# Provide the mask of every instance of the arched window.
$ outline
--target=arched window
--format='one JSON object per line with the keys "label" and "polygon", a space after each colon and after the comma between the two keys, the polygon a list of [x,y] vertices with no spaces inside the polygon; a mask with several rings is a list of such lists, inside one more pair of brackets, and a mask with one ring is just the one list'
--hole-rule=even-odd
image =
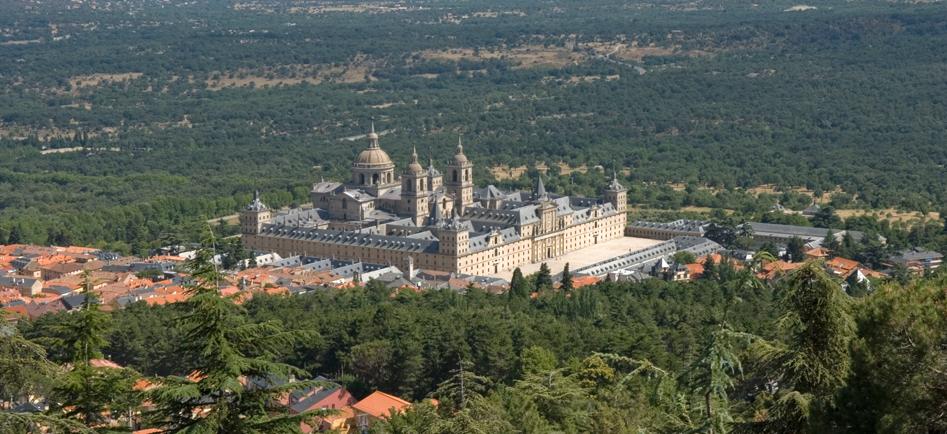
{"label": "arched window", "polygon": [[373,174],[372,177],[372,185],[377,185],[379,180],[379,178],[378,174]]}
{"label": "arched window", "polygon": [[361,185],[365,185],[365,179],[366,179],[364,174],[360,174],[360,183]]}
{"label": "arched window", "polygon": [[457,182],[458,180],[458,174],[457,170],[453,170],[452,173],[452,178],[453,182]]}

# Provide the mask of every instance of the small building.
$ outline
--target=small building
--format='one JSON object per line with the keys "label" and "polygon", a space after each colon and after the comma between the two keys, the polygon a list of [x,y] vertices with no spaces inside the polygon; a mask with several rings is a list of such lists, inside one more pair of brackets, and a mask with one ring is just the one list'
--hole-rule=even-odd
{"label": "small building", "polygon": [[813,217],[821,211],[821,206],[815,203],[814,203],[802,210],[802,215],[810,218]]}
{"label": "small building", "polygon": [[889,257],[886,262],[888,266],[903,266],[916,273],[920,273],[940,267],[943,261],[943,254],[920,247],[914,247],[914,248],[902,250],[896,254]]}
{"label": "small building", "polygon": [[380,420],[386,420],[394,414],[402,412],[411,407],[411,403],[395,396],[380,391],[376,391],[365,398],[352,405],[355,415],[355,425],[360,432],[365,432],[376,422]]}
{"label": "small building", "polygon": [[846,277],[856,270],[861,267],[861,263],[847,258],[835,257],[825,262],[826,268],[837,276]]}
{"label": "small building", "polygon": [[320,386],[301,391],[297,391],[289,395],[287,403],[292,414],[300,414],[308,411],[329,410],[334,410],[339,413],[317,418],[312,422],[313,427],[305,423],[301,425],[303,432],[325,431],[342,432],[349,432],[349,421],[356,416],[351,406],[358,401],[344,388],[338,384],[334,383],[323,377],[317,377],[316,380],[328,382],[327,386]]}
{"label": "small building", "polygon": [[773,243],[779,245],[787,245],[792,238],[798,238],[803,240],[807,246],[814,248],[820,246],[825,237],[832,231],[837,240],[841,241],[846,235],[850,235],[854,239],[859,242],[866,235],[862,232],[841,230],[833,231],[829,229],[812,227],[766,223],[751,222],[746,224],[748,224],[752,232],[753,241],[757,244]]}
{"label": "small building", "polygon": [[808,250],[804,252],[805,258],[808,260],[823,260],[827,258],[831,255],[831,252],[827,249],[823,247],[817,247]]}
{"label": "small building", "polygon": [[690,272],[686,264],[669,261],[662,257],[651,266],[650,273],[653,277],[668,281],[679,281],[688,280],[690,277]]}
{"label": "small building", "polygon": [[68,276],[73,276],[81,274],[85,269],[85,265],[77,262],[67,262],[65,263],[57,263],[41,268],[42,276],[44,280],[50,280],[57,279]]}
{"label": "small building", "polygon": [[292,413],[297,414],[305,412],[326,409],[336,410],[355,404],[357,401],[347,390],[340,385],[334,383],[325,387],[317,387],[304,391],[296,396],[291,396],[289,406]]}
{"label": "small building", "polygon": [[22,296],[38,296],[42,291],[43,287],[43,283],[39,278],[14,275],[12,276],[0,276],[0,288],[12,288],[18,290]]}
{"label": "small building", "polygon": [[663,240],[669,240],[679,236],[698,237],[703,237],[710,223],[706,221],[681,219],[670,222],[654,222],[638,220],[625,228],[625,236]]}

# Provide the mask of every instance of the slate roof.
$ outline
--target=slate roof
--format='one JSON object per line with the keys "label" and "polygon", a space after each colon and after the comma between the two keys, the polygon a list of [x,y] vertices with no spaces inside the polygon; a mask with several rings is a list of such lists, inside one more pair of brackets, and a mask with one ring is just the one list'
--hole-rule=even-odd
{"label": "slate roof", "polygon": [[[493,235],[494,232],[490,232],[470,237],[469,246],[469,250],[472,252],[483,250],[489,247],[488,242],[489,237]],[[500,235],[500,244],[502,244],[518,240],[520,238],[519,235],[514,227],[508,227],[495,232]]]}
{"label": "slate roof", "polygon": [[[293,392],[294,398],[300,399],[290,406],[291,411],[296,414],[304,412],[314,408],[319,403],[340,389],[340,385],[332,383],[326,387],[316,387],[303,391],[297,391]],[[320,376],[315,379],[319,381],[329,382],[327,378]]]}
{"label": "slate roof", "polygon": [[528,205],[514,209],[508,209],[496,210],[484,208],[472,208],[465,210],[465,217],[476,223],[490,223],[506,225],[523,225],[538,222],[539,218],[536,215],[536,205]]}
{"label": "slate roof", "polygon": [[478,196],[483,199],[503,199],[506,194],[493,185],[489,185],[482,190]]}
{"label": "slate roof", "polygon": [[69,310],[75,309],[85,302],[86,298],[86,294],[74,294],[65,296],[60,299],[63,305]]}
{"label": "slate roof", "polygon": [[342,183],[336,182],[320,182],[313,185],[312,192],[317,193],[327,193],[336,192],[341,191]]}
{"label": "slate roof", "polygon": [[278,214],[273,217],[270,224],[290,226],[297,226],[304,227],[324,224],[328,218],[328,213],[324,210],[316,208],[317,209],[297,209]]}
{"label": "slate roof", "polygon": [[409,252],[436,252],[438,244],[435,242],[404,237],[366,234],[331,230],[297,228],[273,225],[269,225],[263,228],[263,235],[291,239],[298,239],[318,241],[329,243],[356,245]]}
{"label": "slate roof", "polygon": [[255,191],[253,201],[247,205],[246,210],[251,211],[263,211],[268,209],[266,205],[262,203],[262,202],[259,196],[259,191]]}
{"label": "slate roof", "polygon": [[938,252],[929,250],[919,247],[900,251],[897,255],[892,257],[892,260],[900,262],[912,262],[935,261],[943,258],[943,254]]}
{"label": "slate roof", "polygon": [[23,276],[0,276],[0,286],[6,287],[19,288],[29,288],[33,286],[39,279]]}
{"label": "slate roof", "polygon": [[703,233],[710,222],[696,220],[680,219],[670,222],[654,222],[639,220],[629,225],[631,227],[657,229],[682,231],[683,232],[694,232]]}

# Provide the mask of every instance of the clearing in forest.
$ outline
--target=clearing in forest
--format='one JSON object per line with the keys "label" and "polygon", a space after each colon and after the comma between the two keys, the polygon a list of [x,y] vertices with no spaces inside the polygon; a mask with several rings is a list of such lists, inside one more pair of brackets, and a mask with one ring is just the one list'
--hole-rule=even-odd
{"label": "clearing in forest", "polygon": [[583,53],[562,47],[553,46],[547,47],[540,45],[524,45],[526,46],[497,49],[483,49],[477,50],[470,48],[458,48],[442,50],[426,50],[420,53],[423,59],[434,60],[458,61],[464,59],[474,61],[498,59],[509,61],[516,68],[522,69],[537,67],[562,67],[579,63],[585,60],[587,56]]}

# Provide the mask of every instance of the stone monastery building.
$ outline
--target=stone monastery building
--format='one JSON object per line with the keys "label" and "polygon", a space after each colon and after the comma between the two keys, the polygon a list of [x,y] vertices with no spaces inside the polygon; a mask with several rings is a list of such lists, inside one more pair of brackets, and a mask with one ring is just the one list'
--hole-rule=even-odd
{"label": "stone monastery building", "polygon": [[311,190],[312,208],[275,213],[262,203],[257,195],[241,214],[242,240],[247,248],[259,251],[272,251],[284,255],[305,255],[394,265],[405,270],[419,268],[476,275],[484,275],[509,270],[524,264],[540,262],[611,239],[622,237],[626,221],[627,191],[615,178],[605,187],[601,199],[561,196],[546,192],[540,178],[533,191],[504,192],[491,185],[478,190],[473,181],[473,166],[459,141],[455,153],[440,173],[430,161],[427,168],[421,167],[415,150],[407,167],[397,177],[395,164],[379,145],[379,138],[372,127],[369,147],[362,151],[353,164],[348,182],[318,182]]}

